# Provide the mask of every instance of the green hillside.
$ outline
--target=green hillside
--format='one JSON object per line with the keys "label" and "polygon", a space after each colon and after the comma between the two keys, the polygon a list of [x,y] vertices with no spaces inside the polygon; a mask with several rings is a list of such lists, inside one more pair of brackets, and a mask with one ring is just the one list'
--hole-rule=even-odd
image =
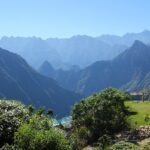
{"label": "green hillside", "polygon": [[[150,124],[150,101],[141,102],[133,101],[135,102],[131,101],[133,102],[129,101],[131,102],[126,102],[126,105],[129,106],[132,111],[137,112],[137,114],[130,116],[129,119],[131,121],[132,127],[138,127],[143,125],[147,125]],[[149,121],[146,122],[145,119],[146,114],[148,117],[149,115]]]}

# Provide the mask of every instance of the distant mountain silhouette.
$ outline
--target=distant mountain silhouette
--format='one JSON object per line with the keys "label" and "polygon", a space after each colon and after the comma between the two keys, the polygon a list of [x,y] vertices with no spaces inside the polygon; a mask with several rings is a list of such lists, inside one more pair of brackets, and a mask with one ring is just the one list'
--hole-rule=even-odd
{"label": "distant mountain silhouette", "polygon": [[39,72],[42,72],[42,74],[48,77],[50,77],[54,78],[56,74],[56,71],[50,63],[46,60],[46,62],[45,60],[41,66],[40,65]]}
{"label": "distant mountain silhouette", "polygon": [[60,116],[68,115],[68,114],[70,110],[70,106],[74,104],[75,102],[81,98],[79,95],[73,93],[66,90],[62,88],[52,79],[39,74],[27,64],[25,60],[23,59],[18,55],[10,52],[6,50],[0,48],[0,98],[2,98],[13,99],[22,101],[26,104],[31,104],[38,107],[44,106],[47,108],[51,108]]}
{"label": "distant mountain silhouette", "polygon": [[10,37],[5,37],[0,40],[0,45],[2,48],[10,50],[20,55],[33,67],[37,69],[46,60],[50,62],[54,67],[54,68],[59,69],[57,68],[68,70],[71,66],[76,65],[82,68],[83,68],[91,64],[96,61],[101,60],[108,60],[113,58],[122,52],[126,47],[125,45],[112,45],[114,46],[105,43],[96,38],[85,36],[74,36],[74,37],[67,39],[54,39],[52,38],[45,40],[33,37],[33,38],[14,37],[8,38]]}
{"label": "distant mountain silhouette", "polygon": [[150,31],[146,30],[142,31],[144,32],[136,33],[128,33],[122,36],[110,35],[103,35],[98,37],[94,37],[83,35],[79,35],[64,39],[55,38],[51,38],[44,40],[40,38],[34,37],[24,38],[26,37],[3,37],[0,41],[0,47],[7,49],[20,55],[27,60],[28,63],[33,67],[37,69],[41,66],[43,62],[47,60],[49,62],[50,62],[55,69],[59,69],[68,70],[74,65],[76,65],[83,69],[84,68],[88,66],[97,61],[106,60],[111,60],[113,59],[133,44],[135,40],[138,40],[146,44],[150,44]]}
{"label": "distant mountain silhouette", "polygon": [[29,64],[32,64],[30,65],[36,68],[36,69],[40,67],[40,66],[45,60],[49,60],[50,62],[57,63],[61,61],[60,58],[59,54],[57,52],[54,48],[52,48],[49,46],[48,45],[44,40],[36,38],[34,38],[29,41],[31,42],[29,42],[21,49],[20,54],[20,55],[26,59]]}
{"label": "distant mountain silhouette", "polygon": [[113,45],[110,45],[102,41],[97,38],[92,37],[88,36],[81,36],[77,35],[79,36],[74,36],[70,38],[66,39],[54,39],[50,38],[45,41],[49,44],[49,46],[53,47],[57,50],[61,57],[64,62],[67,62],[72,65],[77,65],[83,68],[95,62],[95,61],[104,60],[109,60],[113,58],[119,54],[125,49],[128,47],[125,45],[121,45],[117,44]]}
{"label": "distant mountain silhouette", "polygon": [[[127,91],[131,91],[140,90],[146,87],[150,86],[150,47],[137,40],[133,43],[133,45],[111,61],[98,61],[89,66],[84,69],[80,70],[76,72],[66,71],[68,72],[56,72],[54,77],[58,82],[59,84],[65,88],[85,95],[89,95],[95,92],[99,91],[103,89],[111,86],[123,89]],[[48,73],[51,74],[51,72]]]}
{"label": "distant mountain silhouette", "polygon": [[110,35],[103,35],[99,37],[99,40],[104,42],[110,45],[123,45],[130,46],[135,42],[133,41],[138,40],[146,44],[149,44],[150,42],[150,32],[149,30],[145,30],[139,33],[128,33],[122,36]]}

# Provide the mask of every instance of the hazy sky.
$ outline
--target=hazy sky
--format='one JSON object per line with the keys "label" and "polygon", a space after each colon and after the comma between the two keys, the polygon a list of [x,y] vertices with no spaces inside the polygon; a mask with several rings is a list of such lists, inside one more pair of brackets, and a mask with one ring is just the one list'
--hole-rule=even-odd
{"label": "hazy sky", "polygon": [[139,32],[145,29],[150,29],[150,0],[0,0],[0,37],[4,35],[11,36],[37,36],[45,38],[50,37],[68,37],[79,34],[83,35],[84,34],[93,36],[97,36],[103,34],[114,34],[121,35],[127,32]]}

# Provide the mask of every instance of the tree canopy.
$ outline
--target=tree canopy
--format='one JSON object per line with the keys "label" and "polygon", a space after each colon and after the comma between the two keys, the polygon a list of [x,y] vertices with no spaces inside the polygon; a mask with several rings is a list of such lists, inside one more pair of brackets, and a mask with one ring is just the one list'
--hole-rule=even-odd
{"label": "tree canopy", "polygon": [[[90,96],[76,104],[73,109],[72,114],[73,121],[72,123],[73,129],[77,132],[81,134],[83,134],[83,130],[84,128],[84,132],[86,127],[87,138],[87,142],[92,142],[96,140],[105,134],[113,134],[123,129],[127,128],[128,124],[127,122],[128,110],[125,105],[124,103],[128,98],[128,96],[124,93],[116,89],[112,88],[108,88],[100,93],[95,94],[91,96]],[[85,132],[84,135],[85,137]]]}

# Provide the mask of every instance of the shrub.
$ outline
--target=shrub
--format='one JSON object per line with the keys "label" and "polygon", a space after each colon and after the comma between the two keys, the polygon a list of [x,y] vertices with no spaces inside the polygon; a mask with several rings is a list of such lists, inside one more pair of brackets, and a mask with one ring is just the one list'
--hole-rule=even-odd
{"label": "shrub", "polygon": [[15,144],[20,148],[23,150],[29,149],[32,150],[38,150],[36,149],[43,150],[50,150],[48,149],[57,150],[69,150],[69,144],[62,133],[56,128],[52,128],[52,124],[50,120],[47,117],[43,116],[34,115],[30,120],[29,123],[23,123],[16,133],[15,136]]}
{"label": "shrub", "polygon": [[139,150],[150,150],[150,139],[146,139],[148,140],[144,140],[146,141],[141,144],[141,149]]}
{"label": "shrub", "polygon": [[4,146],[0,149],[3,150],[21,150],[21,149],[14,145],[4,144],[6,145],[2,145]]}
{"label": "shrub", "polygon": [[129,113],[127,108],[125,107],[124,102],[124,101],[128,99],[127,95],[124,93],[118,90],[113,88],[109,88],[100,93],[95,94],[76,104],[73,109],[72,116],[73,121],[72,122],[73,130],[80,130],[80,128],[84,126],[85,127],[89,130],[91,135],[89,136],[88,143],[95,142],[100,137],[106,134],[110,135],[114,133],[125,129],[128,125],[127,121],[127,117]]}
{"label": "shrub", "polygon": [[89,130],[85,127],[80,127],[78,130],[74,131],[70,138],[71,140],[70,141],[71,145],[71,149],[74,150],[80,150],[84,147],[85,147],[87,143],[87,139],[89,138],[90,134]]}
{"label": "shrub", "polygon": [[12,101],[0,100],[0,147],[6,143],[12,144],[11,143],[13,142],[14,132],[17,131],[17,130],[20,125],[22,120],[27,120],[29,116],[28,113],[29,115],[28,109],[26,109],[25,105],[24,105],[21,103],[16,101]]}
{"label": "shrub", "polygon": [[134,144],[129,142],[122,141],[120,142],[115,143],[111,148],[110,146],[110,150],[139,150],[139,146],[138,146]]}
{"label": "shrub", "polygon": [[147,113],[144,118],[144,121],[148,123],[149,121],[150,123],[150,117]]}
{"label": "shrub", "polygon": [[104,136],[101,136],[98,140],[99,147],[103,149],[107,147],[112,144],[112,138],[111,137],[107,135],[102,135]]}

